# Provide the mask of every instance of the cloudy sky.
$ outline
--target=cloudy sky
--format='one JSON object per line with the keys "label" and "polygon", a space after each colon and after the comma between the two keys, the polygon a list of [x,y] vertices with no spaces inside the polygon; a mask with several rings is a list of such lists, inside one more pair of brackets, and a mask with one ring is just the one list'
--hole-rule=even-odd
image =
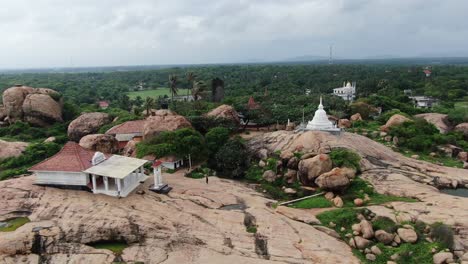
{"label": "cloudy sky", "polygon": [[0,68],[29,68],[36,67],[126,65],[270,61],[306,55],[327,56],[329,43],[333,43],[335,56],[345,58],[357,58],[379,56],[461,55],[468,56],[468,0],[462,0],[152,0],[2,0],[0,12]]}

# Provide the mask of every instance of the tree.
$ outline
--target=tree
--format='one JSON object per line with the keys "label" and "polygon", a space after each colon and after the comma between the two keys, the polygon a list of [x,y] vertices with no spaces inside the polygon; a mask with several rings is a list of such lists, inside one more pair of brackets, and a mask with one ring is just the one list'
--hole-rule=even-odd
{"label": "tree", "polygon": [[144,104],[144,108],[146,109],[146,116],[149,116],[150,114],[151,109],[153,108],[155,104],[155,100],[154,99],[150,97],[146,97]]}
{"label": "tree", "polygon": [[210,129],[205,136],[205,139],[207,147],[210,153],[210,155],[214,156],[218,151],[229,139],[230,132],[228,128],[222,127],[215,127],[211,129]]}
{"label": "tree", "polygon": [[217,165],[216,168],[218,175],[231,178],[240,178],[244,176],[245,172],[249,166],[250,158],[248,150],[241,138],[235,138],[228,141],[224,146],[220,148],[215,157]]}
{"label": "tree", "polygon": [[174,99],[174,95],[177,95],[178,91],[177,84],[177,76],[175,74],[171,74],[170,76],[169,74],[169,86],[171,94],[171,100],[173,103]]}
{"label": "tree", "polygon": [[205,90],[206,86],[206,84],[202,81],[198,81],[194,82],[192,90],[192,95],[195,101],[199,100],[201,97],[201,93]]}
{"label": "tree", "polygon": [[186,75],[187,80],[189,84],[189,86],[187,90],[187,98],[189,94],[189,93],[193,88],[195,80],[197,76],[192,72],[188,72]]}
{"label": "tree", "polygon": [[144,101],[143,100],[141,97],[141,96],[138,95],[133,102],[134,105],[138,107],[141,107]]}

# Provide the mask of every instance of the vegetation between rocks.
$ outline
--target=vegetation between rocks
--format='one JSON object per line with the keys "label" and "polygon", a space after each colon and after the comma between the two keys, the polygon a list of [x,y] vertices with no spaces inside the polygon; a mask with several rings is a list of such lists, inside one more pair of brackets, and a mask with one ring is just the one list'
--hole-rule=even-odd
{"label": "vegetation between rocks", "polygon": [[99,242],[89,243],[88,245],[97,249],[104,249],[112,251],[114,254],[121,255],[124,250],[124,249],[128,247],[128,245],[126,242],[122,241],[97,241]]}
{"label": "vegetation between rocks", "polygon": [[28,217],[20,217],[12,219],[11,219],[5,222],[5,225],[2,227],[0,227],[0,232],[11,232],[16,230],[17,229],[30,221]]}

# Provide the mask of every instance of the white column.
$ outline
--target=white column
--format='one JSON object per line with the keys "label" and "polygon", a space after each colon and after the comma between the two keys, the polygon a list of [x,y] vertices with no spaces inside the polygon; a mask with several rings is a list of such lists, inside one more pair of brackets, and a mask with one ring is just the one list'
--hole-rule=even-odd
{"label": "white column", "polygon": [[103,175],[104,184],[105,186],[105,190],[108,191],[109,190],[108,177],[104,177]]}
{"label": "white column", "polygon": [[93,173],[92,176],[92,181],[93,191],[97,190],[96,189],[96,177]]}
{"label": "white column", "polygon": [[119,178],[118,180],[117,177],[115,180],[117,184],[117,189],[119,193],[119,195],[122,190],[121,186],[121,182]]}

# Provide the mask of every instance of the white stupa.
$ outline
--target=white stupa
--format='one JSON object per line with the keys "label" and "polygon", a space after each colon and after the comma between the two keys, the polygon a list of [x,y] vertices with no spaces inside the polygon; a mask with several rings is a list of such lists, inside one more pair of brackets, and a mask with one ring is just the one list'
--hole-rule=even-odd
{"label": "white stupa", "polygon": [[322,102],[322,97],[320,97],[320,103],[317,110],[315,112],[313,119],[309,121],[305,129],[306,130],[312,130],[331,131],[339,131],[341,130],[335,126],[328,118],[326,111],[324,109]]}

